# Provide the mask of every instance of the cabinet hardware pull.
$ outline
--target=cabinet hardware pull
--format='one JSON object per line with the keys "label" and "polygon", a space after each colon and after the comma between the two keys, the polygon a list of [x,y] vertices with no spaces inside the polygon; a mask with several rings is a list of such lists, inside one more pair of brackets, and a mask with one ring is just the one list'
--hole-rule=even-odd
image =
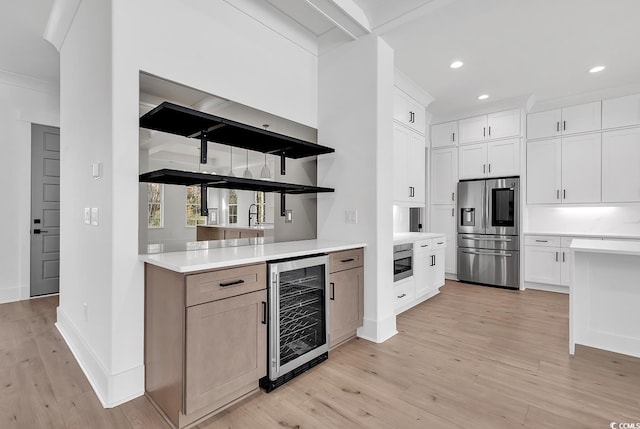
{"label": "cabinet hardware pull", "polygon": [[483,173],[486,173],[486,164],[483,164]]}
{"label": "cabinet hardware pull", "polygon": [[563,121],[563,131],[566,131],[566,121]]}
{"label": "cabinet hardware pull", "polygon": [[347,258],[349,259],[345,259],[340,261],[341,263],[345,263],[355,261],[355,258]]}
{"label": "cabinet hardware pull", "polygon": [[428,247],[428,243],[427,245],[421,245],[421,247],[424,247],[422,248],[427,247]]}
{"label": "cabinet hardware pull", "polygon": [[227,283],[220,283],[219,286],[221,287],[225,287],[230,286],[237,285],[245,283],[245,281],[241,279],[239,280],[234,281]]}
{"label": "cabinet hardware pull", "polygon": [[563,192],[563,199],[566,199],[566,189],[564,189]]}
{"label": "cabinet hardware pull", "polygon": [[455,215],[455,210],[453,207],[451,210],[452,214],[452,217],[456,216]]}
{"label": "cabinet hardware pull", "polygon": [[558,120],[556,124],[557,126],[557,132],[561,131],[560,130],[560,123]]}
{"label": "cabinet hardware pull", "polygon": [[452,141],[455,142],[455,133],[456,132],[452,133]]}
{"label": "cabinet hardware pull", "polygon": [[491,126],[489,126],[488,129],[488,135],[491,136]]}
{"label": "cabinet hardware pull", "polygon": [[455,201],[455,193],[452,193],[452,201]]}
{"label": "cabinet hardware pull", "polygon": [[398,296],[396,297],[400,299],[406,296],[406,293],[402,293],[404,294]]}
{"label": "cabinet hardware pull", "polygon": [[559,252],[556,251],[555,254],[556,259],[555,259],[557,263],[559,260]]}
{"label": "cabinet hardware pull", "polygon": [[332,282],[330,284],[331,287],[330,292],[330,300],[335,300],[335,284],[336,283]]}
{"label": "cabinet hardware pull", "polygon": [[560,190],[557,190],[557,199],[560,199]]}
{"label": "cabinet hardware pull", "polygon": [[563,250],[562,255],[562,262],[565,262],[565,253]]}
{"label": "cabinet hardware pull", "polygon": [[488,167],[489,167],[488,170],[490,174],[491,172],[491,165],[489,162]]}
{"label": "cabinet hardware pull", "polygon": [[266,325],[267,323],[267,303],[264,301],[262,301],[263,313],[263,318],[261,323]]}
{"label": "cabinet hardware pull", "polygon": [[538,242],[542,242],[546,243],[549,241],[547,240],[539,240],[537,239],[534,241]]}
{"label": "cabinet hardware pull", "polygon": [[438,245],[440,245],[444,244],[444,242],[437,242]]}
{"label": "cabinet hardware pull", "polygon": [[486,137],[486,127],[483,127],[483,137]]}
{"label": "cabinet hardware pull", "polygon": [[435,255],[431,255],[431,258],[432,262],[431,266],[435,266]]}

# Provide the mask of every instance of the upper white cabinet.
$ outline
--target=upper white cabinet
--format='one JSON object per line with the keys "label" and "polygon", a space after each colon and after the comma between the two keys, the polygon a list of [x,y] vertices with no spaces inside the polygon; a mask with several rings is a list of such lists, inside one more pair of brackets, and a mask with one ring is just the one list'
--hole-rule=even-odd
{"label": "upper white cabinet", "polygon": [[628,126],[640,125],[640,94],[605,100],[602,103],[602,128],[604,129]]}
{"label": "upper white cabinet", "polygon": [[599,101],[547,111],[529,114],[527,118],[527,138],[532,139],[545,138],[578,133],[596,131],[601,129],[601,121],[602,117],[601,106],[601,102]]}
{"label": "upper white cabinet", "polygon": [[518,136],[520,135],[520,118],[521,112],[519,108],[506,111],[498,112],[487,115],[483,115],[465,119],[459,121],[460,144],[472,143],[487,140]]}
{"label": "upper white cabinet", "polygon": [[[455,204],[456,198],[458,175],[458,149],[454,147],[434,150],[431,151],[431,203],[435,205],[444,204]],[[431,231],[439,231],[436,228]]]}
{"label": "upper white cabinet", "polygon": [[436,148],[457,145],[459,137],[458,126],[458,122],[456,121],[449,122],[435,125],[431,125],[431,147]]}
{"label": "upper white cabinet", "polygon": [[460,180],[490,177],[501,177],[518,175],[520,171],[520,138],[511,139],[461,146],[459,148],[459,176]]}
{"label": "upper white cabinet", "polygon": [[425,204],[425,140],[423,136],[413,131],[401,124],[394,123],[393,171],[394,185],[394,202],[403,204],[404,203],[423,205]]}
{"label": "upper white cabinet", "polygon": [[640,202],[640,128],[633,129],[605,132],[602,136],[602,202]]}
{"label": "upper white cabinet", "polygon": [[394,97],[394,120],[399,122],[424,136],[426,129],[426,117],[425,108],[412,98],[402,91],[398,89],[396,89]]}
{"label": "upper white cabinet", "polygon": [[601,201],[601,134],[588,134],[558,139],[527,142],[527,200],[529,204],[592,203]]}

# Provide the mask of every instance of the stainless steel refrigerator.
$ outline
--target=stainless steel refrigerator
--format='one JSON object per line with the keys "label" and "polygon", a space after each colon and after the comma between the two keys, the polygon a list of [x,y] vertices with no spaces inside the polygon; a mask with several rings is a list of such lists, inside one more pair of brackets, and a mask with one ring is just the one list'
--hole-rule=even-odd
{"label": "stainless steel refrigerator", "polygon": [[519,177],[495,179],[462,181],[458,183],[458,230],[457,270],[459,280],[474,283],[513,288],[519,288],[520,281],[519,244]]}

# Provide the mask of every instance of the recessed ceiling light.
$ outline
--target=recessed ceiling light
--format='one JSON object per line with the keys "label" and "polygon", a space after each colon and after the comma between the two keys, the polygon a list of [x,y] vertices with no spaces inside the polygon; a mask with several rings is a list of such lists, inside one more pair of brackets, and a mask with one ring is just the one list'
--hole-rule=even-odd
{"label": "recessed ceiling light", "polygon": [[597,73],[603,71],[605,68],[605,66],[596,66],[590,69],[589,70],[590,73]]}
{"label": "recessed ceiling light", "polygon": [[477,96],[478,100],[485,100],[489,98],[489,95],[485,94],[481,94],[483,95]]}
{"label": "recessed ceiling light", "polygon": [[462,61],[456,60],[458,61],[455,61],[450,64],[450,68],[455,69],[462,67],[464,63]]}

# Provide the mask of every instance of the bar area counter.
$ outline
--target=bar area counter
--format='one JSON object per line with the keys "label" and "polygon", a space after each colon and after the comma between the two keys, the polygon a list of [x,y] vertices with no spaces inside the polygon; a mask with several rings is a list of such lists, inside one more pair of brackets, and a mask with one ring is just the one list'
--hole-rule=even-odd
{"label": "bar area counter", "polygon": [[620,241],[612,240],[594,241],[577,239],[573,241],[570,248],[573,258],[572,272],[570,288],[570,310],[569,321],[570,325],[569,342],[570,354],[575,354],[575,344],[602,349],[631,356],[640,357],[640,241]]}

